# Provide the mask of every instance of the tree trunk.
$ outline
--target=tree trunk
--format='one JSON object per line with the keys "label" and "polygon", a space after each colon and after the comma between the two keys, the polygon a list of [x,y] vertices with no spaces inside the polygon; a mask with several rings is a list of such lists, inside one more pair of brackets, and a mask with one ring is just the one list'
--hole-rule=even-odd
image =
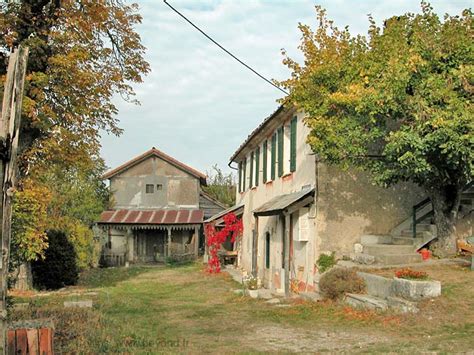
{"label": "tree trunk", "polygon": [[429,190],[429,194],[433,206],[434,216],[434,221],[437,228],[437,233],[438,239],[433,244],[433,250],[434,254],[440,257],[446,257],[456,255],[456,231],[455,224],[460,203],[460,199],[462,191],[458,186],[449,186]]}

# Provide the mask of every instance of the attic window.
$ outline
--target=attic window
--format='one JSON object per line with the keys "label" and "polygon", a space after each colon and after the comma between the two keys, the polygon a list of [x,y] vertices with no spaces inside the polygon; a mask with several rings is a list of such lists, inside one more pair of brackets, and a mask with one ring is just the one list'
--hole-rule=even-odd
{"label": "attic window", "polygon": [[163,185],[161,184],[157,184],[157,191],[159,191],[163,190]]}
{"label": "attic window", "polygon": [[154,193],[154,185],[152,184],[146,184],[146,191],[147,195],[149,193]]}

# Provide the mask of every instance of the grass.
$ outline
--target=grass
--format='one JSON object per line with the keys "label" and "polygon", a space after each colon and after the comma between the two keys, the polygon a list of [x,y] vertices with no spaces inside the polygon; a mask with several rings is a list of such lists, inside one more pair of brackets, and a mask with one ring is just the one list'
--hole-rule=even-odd
{"label": "grass", "polygon": [[[198,265],[186,265],[179,267],[156,268],[142,267],[92,270],[82,275],[79,287],[71,288],[71,292],[55,293],[45,297],[31,297],[29,308],[12,311],[11,319],[52,318],[56,326],[55,341],[56,352],[107,353],[203,352],[341,352],[352,353],[357,352],[380,353],[436,352],[445,353],[471,351],[474,347],[474,273],[456,267],[446,266],[425,270],[435,279],[441,279],[444,291],[440,298],[422,303],[420,313],[412,315],[399,315],[356,310],[334,302],[311,303],[295,299],[281,305],[275,305],[241,296],[232,291],[241,288],[225,274],[209,275]],[[77,299],[94,299],[93,309],[64,309],[61,302],[71,298]],[[92,289],[98,295],[86,295],[82,293]],[[393,274],[393,270],[381,270],[377,273]]]}

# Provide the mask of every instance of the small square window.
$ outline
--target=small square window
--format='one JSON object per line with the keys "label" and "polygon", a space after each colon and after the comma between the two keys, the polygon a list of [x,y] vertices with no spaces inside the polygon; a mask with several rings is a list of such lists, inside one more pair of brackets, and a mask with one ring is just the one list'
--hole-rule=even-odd
{"label": "small square window", "polygon": [[163,190],[163,185],[161,184],[157,184],[157,191],[159,191]]}
{"label": "small square window", "polygon": [[152,184],[146,184],[146,193],[154,193],[154,185]]}

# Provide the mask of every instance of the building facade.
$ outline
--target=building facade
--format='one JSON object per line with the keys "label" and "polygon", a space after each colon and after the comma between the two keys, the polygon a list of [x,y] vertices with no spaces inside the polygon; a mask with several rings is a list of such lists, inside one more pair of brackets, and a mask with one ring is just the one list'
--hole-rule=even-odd
{"label": "building facade", "polygon": [[102,255],[106,264],[121,264],[125,262],[162,262],[169,258],[196,258],[203,243],[201,236],[204,217],[223,209],[223,206],[203,192],[202,188],[206,183],[206,176],[198,171],[184,164],[155,148],[152,149],[105,174],[104,178],[109,179],[114,209],[102,212],[98,226],[105,236]]}
{"label": "building facade", "polygon": [[238,166],[239,179],[236,200],[236,206],[243,206],[243,217],[244,232],[238,246],[238,265],[245,271],[257,275],[265,287],[274,291],[288,294],[291,290],[301,292],[315,290],[318,273],[316,261],[321,253],[335,252],[339,256],[351,254],[354,245],[363,234],[385,234],[409,217],[413,205],[424,198],[424,194],[411,184],[401,184],[389,189],[376,188],[362,172],[343,171],[318,160],[307,143],[307,137],[310,131],[304,122],[305,113],[281,106],[250,134],[230,159],[231,163]]}

